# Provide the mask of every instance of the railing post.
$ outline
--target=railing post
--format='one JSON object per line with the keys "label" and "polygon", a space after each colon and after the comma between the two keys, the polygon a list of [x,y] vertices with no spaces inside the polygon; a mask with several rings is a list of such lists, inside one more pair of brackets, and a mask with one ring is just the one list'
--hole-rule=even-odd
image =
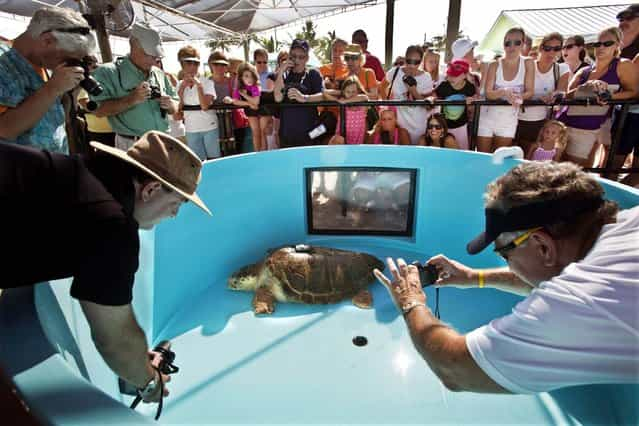
{"label": "railing post", "polygon": [[621,138],[630,105],[626,103],[621,106],[621,107],[616,124],[616,128],[614,136],[609,149],[608,156],[605,166],[605,171],[603,175],[607,178],[611,176],[611,172],[614,167],[614,161],[617,150],[621,141]]}
{"label": "railing post", "polygon": [[478,129],[480,113],[481,109],[481,105],[473,105],[474,110],[473,113],[473,117],[471,125],[471,131],[469,137],[470,138],[469,145],[469,150],[473,152],[476,148],[476,141]]}
{"label": "railing post", "polygon": [[340,126],[340,134],[344,139],[346,142],[346,112],[345,108],[346,108],[344,104],[340,104],[339,106]]}

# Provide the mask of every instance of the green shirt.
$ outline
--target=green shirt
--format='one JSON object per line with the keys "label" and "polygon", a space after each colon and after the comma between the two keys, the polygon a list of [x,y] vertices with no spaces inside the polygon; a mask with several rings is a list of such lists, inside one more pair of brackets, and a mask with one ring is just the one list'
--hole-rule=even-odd
{"label": "green shirt", "polygon": [[[117,99],[126,96],[144,81],[148,81],[151,86],[159,87],[162,95],[169,96],[178,101],[175,90],[165,73],[157,67],[153,67],[146,78],[144,73],[132,63],[129,57],[118,58],[115,62],[102,65],[91,74],[103,87],[103,92],[97,96],[90,96],[90,99],[99,103],[106,100]],[[168,132],[169,128],[168,113],[163,117],[158,101],[153,98],[132,107],[119,114],[107,117],[115,133],[130,136],[141,136],[148,131],[153,130]]]}

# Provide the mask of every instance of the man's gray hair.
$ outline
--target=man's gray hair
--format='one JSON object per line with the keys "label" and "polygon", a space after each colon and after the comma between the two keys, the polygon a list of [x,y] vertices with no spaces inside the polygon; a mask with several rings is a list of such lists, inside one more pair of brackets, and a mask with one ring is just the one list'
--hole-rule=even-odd
{"label": "man's gray hair", "polygon": [[80,13],[68,8],[52,7],[44,7],[35,12],[25,32],[35,39],[46,32],[51,32],[57,41],[58,48],[66,52],[76,52],[80,54],[88,55],[94,52],[96,47],[95,37],[90,33],[85,34],[56,31],[56,29],[89,28],[88,23]]}

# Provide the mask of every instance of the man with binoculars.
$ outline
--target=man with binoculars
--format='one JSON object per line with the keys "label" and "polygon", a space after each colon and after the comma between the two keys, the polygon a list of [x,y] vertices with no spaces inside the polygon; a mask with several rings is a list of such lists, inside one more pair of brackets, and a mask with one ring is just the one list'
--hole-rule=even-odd
{"label": "man with binoculars", "polygon": [[[95,41],[88,24],[81,14],[67,8],[42,8],[34,14],[26,30],[13,41],[12,46],[0,43],[0,142],[10,142],[49,150],[53,152],[68,153],[68,144],[65,129],[65,115],[61,99],[64,94],[73,89],[86,79],[84,67],[78,65],[95,49]],[[51,74],[46,70],[52,70]]]}
{"label": "man with binoculars", "polygon": [[175,90],[166,74],[155,65],[164,55],[159,34],[147,26],[137,23],[132,27],[130,39],[130,54],[111,63],[102,65],[92,74],[104,89],[100,95],[91,95],[90,99],[99,105],[93,113],[97,116],[107,116],[115,135],[115,147],[126,150],[147,131],[155,130],[169,132],[169,122],[166,114],[173,114],[177,111],[178,99]]}

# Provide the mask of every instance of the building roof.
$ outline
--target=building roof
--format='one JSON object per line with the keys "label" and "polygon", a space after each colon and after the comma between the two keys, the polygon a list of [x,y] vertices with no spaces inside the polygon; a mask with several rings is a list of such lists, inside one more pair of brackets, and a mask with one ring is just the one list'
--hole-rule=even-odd
{"label": "building roof", "polygon": [[[137,20],[147,22],[150,26],[159,30],[164,40],[198,40],[224,36],[234,36],[259,32],[313,16],[337,13],[355,8],[377,5],[378,0],[132,0]],[[0,12],[4,12],[29,17],[38,9],[47,4],[78,9],[77,0],[0,0]],[[199,23],[180,13],[202,20]],[[91,0],[107,4],[110,0]],[[115,34],[126,36],[126,32]],[[172,8],[173,12],[165,8]]]}
{"label": "building roof", "polygon": [[594,40],[599,31],[609,27],[618,25],[616,15],[630,4],[618,4],[616,5],[570,7],[547,9],[536,9],[506,10],[501,12],[490,31],[486,35],[480,44],[479,50],[488,51],[502,51],[501,42],[507,29],[516,26],[522,27],[534,40],[539,39],[550,32],[558,32],[565,36],[582,35],[588,41]]}

